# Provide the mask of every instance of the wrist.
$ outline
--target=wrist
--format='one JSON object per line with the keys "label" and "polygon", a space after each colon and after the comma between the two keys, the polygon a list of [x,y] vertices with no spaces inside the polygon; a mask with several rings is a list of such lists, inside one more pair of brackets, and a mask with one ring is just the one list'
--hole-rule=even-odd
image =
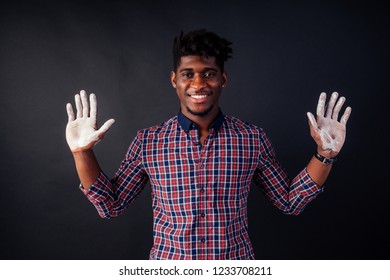
{"label": "wrist", "polygon": [[323,157],[328,158],[332,158],[337,157],[338,153],[339,152],[334,151],[331,149],[324,149],[320,146],[317,146],[316,152]]}
{"label": "wrist", "polygon": [[73,156],[76,157],[83,157],[95,154],[93,153],[93,149],[86,149],[78,148],[76,149],[72,149],[71,151]]}
{"label": "wrist", "polygon": [[327,165],[332,164],[337,161],[337,157],[335,156],[330,156],[330,154],[328,154],[325,156],[321,154],[316,150],[314,154],[314,157],[323,163],[323,164]]}

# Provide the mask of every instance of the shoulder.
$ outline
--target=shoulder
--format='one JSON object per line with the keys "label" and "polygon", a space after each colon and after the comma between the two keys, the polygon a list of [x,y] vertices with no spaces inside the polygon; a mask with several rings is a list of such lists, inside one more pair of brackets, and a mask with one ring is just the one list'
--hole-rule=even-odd
{"label": "shoulder", "polygon": [[225,119],[226,131],[227,137],[233,137],[238,138],[244,141],[244,143],[253,143],[252,147],[258,147],[261,155],[267,154],[268,155],[273,156],[273,149],[272,144],[269,138],[263,129],[263,128],[248,122],[246,122],[234,117],[225,115]]}
{"label": "shoulder", "polygon": [[145,148],[150,149],[155,144],[161,143],[161,139],[162,140],[170,139],[172,132],[177,130],[177,117],[172,117],[172,118],[162,123],[146,128],[137,131],[137,133],[130,146],[127,153],[127,158],[134,158],[138,155],[142,154]]}
{"label": "shoulder", "polygon": [[260,135],[264,133],[263,129],[260,127],[251,123],[242,120],[235,117],[229,115],[225,115],[225,121],[224,123],[227,129],[241,133],[257,134]]}
{"label": "shoulder", "polygon": [[137,137],[140,138],[144,138],[142,139],[153,137],[151,138],[158,137],[165,137],[170,133],[177,130],[178,123],[177,120],[177,116],[174,116],[168,120],[156,125],[146,128],[142,129],[137,132]]}

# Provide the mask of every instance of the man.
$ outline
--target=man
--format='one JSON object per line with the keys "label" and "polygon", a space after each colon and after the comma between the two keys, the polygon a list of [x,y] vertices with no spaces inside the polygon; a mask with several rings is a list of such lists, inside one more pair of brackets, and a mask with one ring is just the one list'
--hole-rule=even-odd
{"label": "man", "polygon": [[120,215],[137,196],[149,180],[152,187],[152,201],[154,220],[154,243],[150,253],[150,259],[254,259],[253,249],[248,235],[247,214],[247,198],[252,178],[273,204],[287,214],[299,214],[309,202],[322,192],[322,187],[345,140],[346,124],[352,108],[347,107],[339,122],[338,118],[345,99],[333,93],[326,107],[326,93],[321,93],[317,108],[317,118],[308,112],[310,132],[318,147],[315,154],[304,169],[291,182],[275,157],[275,153],[270,142],[262,129],[222,113],[219,107],[219,97],[228,80],[223,64],[231,55],[230,42],[207,30],[196,30],[175,38],[173,48],[174,68],[171,74],[171,81],[180,101],[180,111],[178,115],[159,125],[139,131],[114,177],[110,180],[101,170],[92,149],[115,121],[107,120],[99,130],[96,126],[97,112],[96,96],[92,94],[88,97],[84,90],[75,96],[76,117],[71,104],[67,104],[68,122],[66,130],[66,138],[74,157],[77,171],[81,181],[81,189],[97,209],[101,217],[109,218]]}

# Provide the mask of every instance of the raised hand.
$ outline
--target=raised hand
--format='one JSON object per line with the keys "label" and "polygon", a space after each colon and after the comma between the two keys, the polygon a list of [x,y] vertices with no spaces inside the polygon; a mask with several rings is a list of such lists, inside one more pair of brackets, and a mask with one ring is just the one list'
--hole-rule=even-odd
{"label": "raised hand", "polygon": [[308,112],[307,115],[309,120],[310,132],[318,147],[317,149],[320,154],[326,157],[335,157],[340,151],[345,141],[346,133],[346,124],[351,113],[351,107],[347,107],[339,122],[338,119],[340,111],[346,99],[343,97],[338,98],[338,93],[334,92],[331,96],[327,106],[325,106],[326,100],[326,93],[322,92],[319,98],[316,114],[317,114],[317,118],[314,117],[312,113]]}
{"label": "raised hand", "polygon": [[98,130],[97,125],[97,100],[95,94],[90,94],[89,99],[85,91],[81,89],[80,94],[75,94],[75,102],[77,113],[76,118],[71,104],[69,102],[66,106],[68,117],[68,122],[66,128],[66,140],[72,152],[86,151],[91,149],[102,139],[107,131],[115,121],[112,119],[106,121]]}

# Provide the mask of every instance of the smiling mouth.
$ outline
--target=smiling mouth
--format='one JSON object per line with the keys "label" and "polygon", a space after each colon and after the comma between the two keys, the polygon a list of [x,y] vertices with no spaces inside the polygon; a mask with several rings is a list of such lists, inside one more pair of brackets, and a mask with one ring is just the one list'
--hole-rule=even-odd
{"label": "smiling mouth", "polygon": [[209,96],[207,95],[190,95],[191,98],[198,99],[198,100],[207,98]]}
{"label": "smiling mouth", "polygon": [[207,94],[191,94],[193,95],[189,95],[189,96],[191,100],[194,104],[201,104],[207,102],[208,98],[211,95]]}

